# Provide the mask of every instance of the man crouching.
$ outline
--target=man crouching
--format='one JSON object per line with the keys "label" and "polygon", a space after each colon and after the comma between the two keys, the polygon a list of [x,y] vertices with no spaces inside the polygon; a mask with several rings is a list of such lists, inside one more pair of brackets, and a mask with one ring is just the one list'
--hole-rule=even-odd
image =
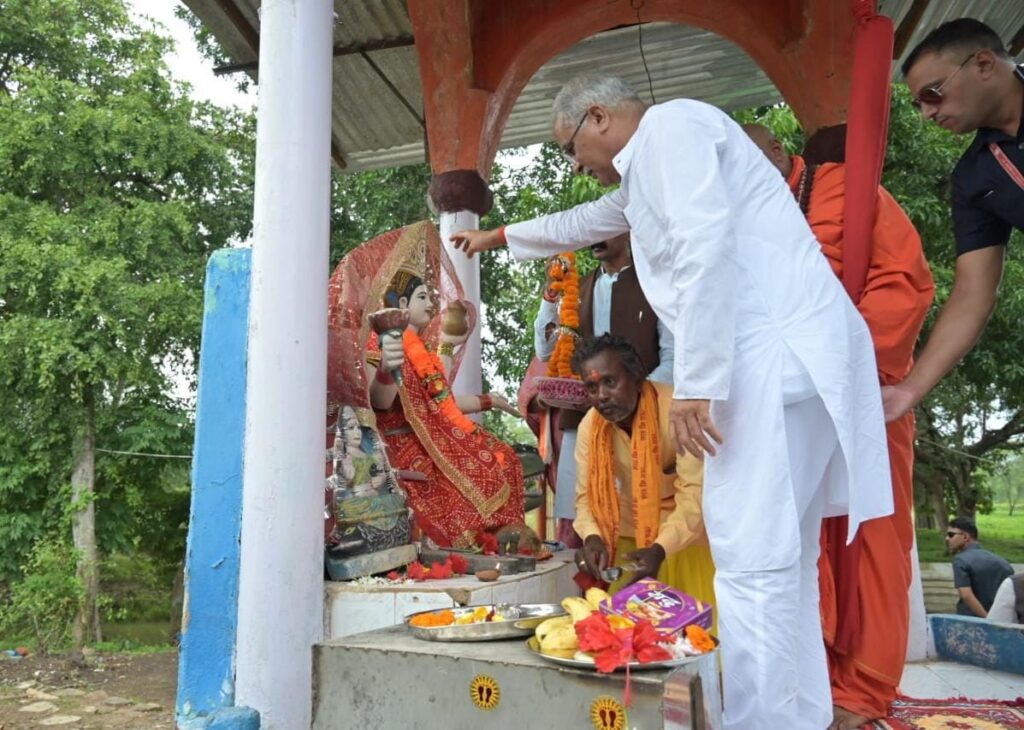
{"label": "man crouching", "polygon": [[575,559],[581,571],[600,581],[608,566],[632,563],[636,569],[626,579],[628,584],[644,577],[655,577],[705,602],[714,604],[714,568],[704,529],[701,507],[703,476],[703,462],[690,454],[678,454],[668,418],[673,395],[671,385],[646,380],[647,371],[637,351],[622,337],[608,334],[578,343],[572,365],[584,383],[593,405],[579,426],[576,450],[577,469],[575,529],[585,543]]}

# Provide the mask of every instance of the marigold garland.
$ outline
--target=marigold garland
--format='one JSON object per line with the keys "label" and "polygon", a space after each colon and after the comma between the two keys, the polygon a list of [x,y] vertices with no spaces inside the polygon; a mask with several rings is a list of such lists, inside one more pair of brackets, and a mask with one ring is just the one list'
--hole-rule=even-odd
{"label": "marigold garland", "polygon": [[436,354],[429,352],[417,333],[408,327],[403,334],[403,349],[425,392],[437,406],[444,417],[455,426],[468,434],[476,431],[477,425],[463,414],[456,403],[447,381],[441,361]]}
{"label": "marigold garland", "polygon": [[562,299],[559,311],[559,336],[548,364],[547,376],[575,379],[580,379],[572,370],[571,363],[580,326],[579,305],[579,276],[576,268],[575,253],[569,252],[559,256],[551,266],[550,271],[552,282],[550,286],[551,290],[562,293]]}

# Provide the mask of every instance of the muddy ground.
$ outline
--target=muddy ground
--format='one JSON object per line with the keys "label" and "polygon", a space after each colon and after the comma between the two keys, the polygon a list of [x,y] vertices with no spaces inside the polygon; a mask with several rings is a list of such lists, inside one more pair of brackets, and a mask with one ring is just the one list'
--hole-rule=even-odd
{"label": "muddy ground", "polygon": [[177,671],[177,655],[174,650],[149,654],[107,653],[31,656],[18,660],[0,655],[0,730],[24,730],[47,727],[64,727],[74,730],[106,728],[117,730],[171,730],[174,726],[174,711]]}

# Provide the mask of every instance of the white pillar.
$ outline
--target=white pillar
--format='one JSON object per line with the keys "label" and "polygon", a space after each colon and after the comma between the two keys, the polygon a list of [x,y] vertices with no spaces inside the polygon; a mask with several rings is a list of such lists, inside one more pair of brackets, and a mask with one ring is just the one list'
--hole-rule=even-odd
{"label": "white pillar", "polygon": [[470,260],[463,251],[455,249],[449,239],[453,233],[462,230],[479,228],[479,214],[466,210],[455,212],[441,212],[440,217],[439,233],[446,251],[463,288],[465,296],[476,308],[481,317],[465,346],[465,352],[455,381],[452,385],[453,391],[456,395],[476,395],[482,393],[481,357],[482,359],[481,336],[483,321],[481,309],[479,255]]}
{"label": "white pillar", "polygon": [[909,628],[906,658],[907,662],[924,661],[928,656],[928,628],[919,558],[915,536],[910,556],[912,569],[912,582],[909,588]]}
{"label": "white pillar", "polygon": [[236,675],[236,705],[258,709],[265,730],[292,730],[311,726],[312,646],[322,638],[323,586],[323,498],[330,181],[330,140],[333,6],[331,0],[262,0],[251,303],[249,313],[248,357]]}

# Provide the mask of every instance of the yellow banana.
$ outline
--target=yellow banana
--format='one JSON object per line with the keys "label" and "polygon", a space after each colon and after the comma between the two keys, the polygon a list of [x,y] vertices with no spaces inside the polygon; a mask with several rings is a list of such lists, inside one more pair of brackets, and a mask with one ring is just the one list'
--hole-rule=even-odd
{"label": "yellow banana", "polygon": [[568,658],[572,657],[578,649],[578,641],[574,627],[570,625],[561,625],[551,630],[540,643],[541,653]]}
{"label": "yellow banana", "polygon": [[547,619],[538,625],[535,629],[535,635],[539,643],[542,642],[547,634],[559,626],[572,626],[572,616],[565,615]]}
{"label": "yellow banana", "polygon": [[584,598],[575,596],[565,598],[561,602],[561,606],[571,615],[573,624],[590,616],[594,610],[588,602]]}
{"label": "yellow banana", "polygon": [[611,597],[608,593],[601,589],[596,587],[590,587],[585,594],[585,600],[595,611],[600,609],[602,605],[606,605],[610,607]]}

